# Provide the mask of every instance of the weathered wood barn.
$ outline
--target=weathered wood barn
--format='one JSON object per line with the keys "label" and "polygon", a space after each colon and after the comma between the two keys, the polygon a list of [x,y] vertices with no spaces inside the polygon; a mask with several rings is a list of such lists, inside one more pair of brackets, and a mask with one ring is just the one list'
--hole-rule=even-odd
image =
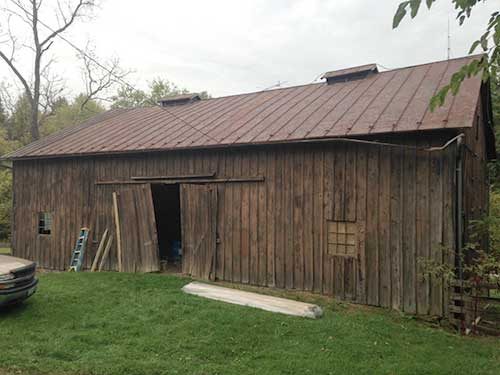
{"label": "weathered wood barn", "polygon": [[441,262],[457,262],[456,251],[468,236],[468,221],[488,212],[488,180],[485,162],[496,156],[492,129],[489,85],[476,76],[465,81],[458,96],[447,98],[445,105],[432,112],[428,107],[431,98],[470,57],[381,72],[373,65],[325,73],[326,82],[204,100],[194,95],[168,98],[158,107],[112,110],[29,145],[7,156],[13,163],[14,205],[12,247],[15,255],[36,260],[43,268],[66,270],[79,228],[90,227],[92,245],[87,251],[86,266],[93,260],[99,240],[106,229],[115,231],[113,192],[118,206],[118,241],[122,246],[120,260],[113,249],[106,268],[130,272],[159,271],[161,261],[181,257],[182,271],[195,277],[316,292],[361,303],[395,308],[411,313],[443,315],[446,311],[447,291],[440,278],[422,278],[420,258]]}

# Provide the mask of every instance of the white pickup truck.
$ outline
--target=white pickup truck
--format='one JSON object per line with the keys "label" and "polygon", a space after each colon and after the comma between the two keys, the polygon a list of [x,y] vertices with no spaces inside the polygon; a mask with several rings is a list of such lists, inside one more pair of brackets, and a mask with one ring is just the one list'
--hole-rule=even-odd
{"label": "white pickup truck", "polygon": [[38,281],[35,275],[36,273],[36,263],[23,259],[5,255],[0,255],[0,307],[5,305],[14,304],[22,301],[34,294],[37,288]]}

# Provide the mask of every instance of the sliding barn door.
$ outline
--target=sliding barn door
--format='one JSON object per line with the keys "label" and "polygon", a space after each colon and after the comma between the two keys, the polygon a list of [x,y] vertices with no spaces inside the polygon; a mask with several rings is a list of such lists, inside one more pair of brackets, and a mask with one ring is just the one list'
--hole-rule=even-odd
{"label": "sliding barn door", "polygon": [[211,185],[205,185],[183,184],[181,188],[181,208],[182,230],[183,254],[182,268],[184,273],[188,274],[194,277],[209,280],[213,280],[215,275],[216,235],[217,207],[217,190],[215,186]]}
{"label": "sliding barn door", "polygon": [[116,208],[118,212],[118,224],[120,233],[121,261],[121,271],[126,272],[156,272],[160,270],[159,263],[158,242],[157,238],[155,217],[150,184],[142,184],[127,188],[115,194],[116,200]]}

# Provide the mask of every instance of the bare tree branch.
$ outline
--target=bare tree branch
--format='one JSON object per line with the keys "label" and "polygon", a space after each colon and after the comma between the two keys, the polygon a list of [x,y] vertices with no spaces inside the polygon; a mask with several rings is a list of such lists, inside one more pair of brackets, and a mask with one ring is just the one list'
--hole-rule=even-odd
{"label": "bare tree branch", "polygon": [[17,68],[12,61],[12,59],[8,58],[1,50],[0,52],[0,57],[6,62],[9,67],[21,82],[26,92],[26,93],[31,100],[32,96],[32,95],[30,87],[28,83],[21,73]]}
{"label": "bare tree branch", "polygon": [[99,95],[107,91],[130,73],[130,71],[123,70],[120,66],[120,62],[118,58],[113,58],[104,63],[108,70],[103,69],[95,63],[96,59],[94,49],[88,43],[84,53],[80,54],[79,56],[83,63],[83,74],[86,87],[86,97],[81,106],[82,111],[90,100],[105,100]]}
{"label": "bare tree branch", "polygon": [[[43,46],[58,35],[63,32],[72,25],[76,18],[80,15],[80,11],[87,7],[91,7],[94,5],[94,1],[89,1],[79,0],[79,1],[72,11],[68,19],[64,16],[64,12],[60,11],[64,21],[62,26],[55,30],[50,34],[41,42],[41,46]],[[58,0],[58,6],[60,10],[60,3]]]}
{"label": "bare tree branch", "polygon": [[[78,0],[76,4],[72,1],[68,0],[63,4],[63,0],[58,0],[55,12],[60,26],[54,29],[39,19],[39,13],[45,1],[41,0],[9,0],[12,6],[4,8],[9,16],[15,16],[25,23],[29,25],[33,45],[22,44],[22,46],[30,49],[34,53],[33,71],[25,75],[15,64],[14,56],[19,48],[16,38],[9,25],[7,35],[10,40],[10,46],[12,50],[9,57],[8,53],[0,50],[0,58],[6,63],[22,85],[31,105],[31,119],[30,130],[32,139],[39,139],[40,111],[42,117],[51,112],[53,102],[62,92],[61,80],[54,77],[47,79],[48,69],[54,61],[50,60],[43,65],[44,57],[53,44],[55,38],[66,30],[74,23],[76,19],[84,14],[85,10],[94,7],[94,0]],[[46,37],[42,37],[39,29],[40,25],[51,31]]]}

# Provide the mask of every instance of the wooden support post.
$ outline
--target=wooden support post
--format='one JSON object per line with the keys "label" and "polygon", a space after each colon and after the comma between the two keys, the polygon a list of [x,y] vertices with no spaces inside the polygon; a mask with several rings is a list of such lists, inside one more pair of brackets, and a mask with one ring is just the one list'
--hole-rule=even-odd
{"label": "wooden support post", "polygon": [[106,229],[102,237],[97,251],[91,267],[91,272],[95,272],[96,269],[100,258],[105,245],[108,232],[108,229]]}
{"label": "wooden support post", "polygon": [[98,272],[102,272],[101,271],[107,258],[111,247],[113,242],[113,236],[111,235],[105,248],[104,253],[101,260],[98,270]]}
{"label": "wooden support post", "polygon": [[116,231],[117,245],[118,270],[120,272],[122,272],[122,253],[120,223],[118,205],[118,194],[115,192],[113,192],[113,209],[115,220]]}

